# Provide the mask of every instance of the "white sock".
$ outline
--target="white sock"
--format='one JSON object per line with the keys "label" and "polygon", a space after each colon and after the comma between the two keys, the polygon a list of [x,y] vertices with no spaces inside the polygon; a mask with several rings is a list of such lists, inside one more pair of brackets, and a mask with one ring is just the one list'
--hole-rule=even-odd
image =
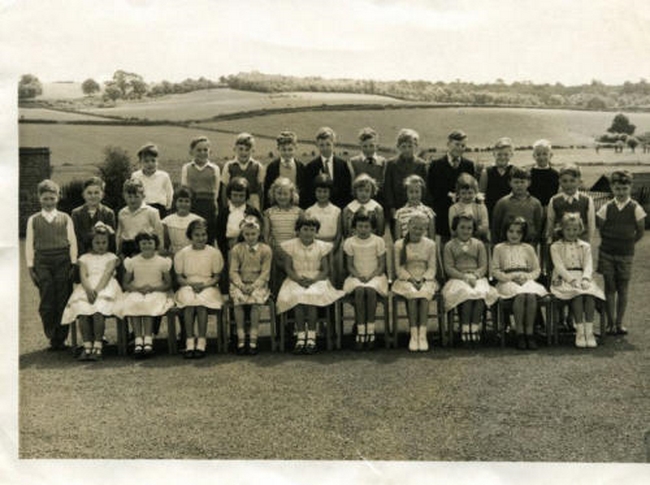
{"label": "white sock", "polygon": [[100,339],[99,341],[95,341],[93,345],[94,348],[99,349],[101,350],[103,347],[103,343]]}
{"label": "white sock", "polygon": [[144,345],[152,345],[153,343],[153,336],[151,335],[149,335],[144,337]]}
{"label": "white sock", "polygon": [[197,340],[196,349],[201,351],[205,351],[207,342],[207,339],[204,337],[198,337]]}
{"label": "white sock", "polygon": [[186,350],[190,351],[195,349],[195,340],[192,336],[192,338],[187,338],[186,341]]}
{"label": "white sock", "polygon": [[141,347],[143,344],[143,337],[135,337],[135,341],[134,342],[136,346],[140,345]]}
{"label": "white sock", "polygon": [[300,341],[304,341],[306,337],[306,332],[304,331],[298,331],[297,334],[297,340]]}
{"label": "white sock", "polygon": [[312,330],[311,330],[307,332],[307,339],[310,339],[315,340],[316,338],[316,331]]}
{"label": "white sock", "polygon": [[375,335],[375,324],[373,323],[368,323],[367,326],[367,340],[370,342],[374,341]]}
{"label": "white sock", "polygon": [[357,340],[363,342],[366,340],[366,325],[357,325]]}

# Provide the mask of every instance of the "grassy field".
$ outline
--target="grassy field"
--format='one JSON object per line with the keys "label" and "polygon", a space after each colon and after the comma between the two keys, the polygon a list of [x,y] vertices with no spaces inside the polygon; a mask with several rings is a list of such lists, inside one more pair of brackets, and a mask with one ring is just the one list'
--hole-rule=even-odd
{"label": "grassy field", "polygon": [[[454,129],[461,128],[469,135],[468,145],[482,147],[492,146],[499,137],[509,136],[517,146],[531,146],[538,138],[547,138],[555,145],[567,146],[574,145],[593,146],[595,136],[602,134],[610,124],[613,117],[612,112],[595,112],[564,110],[525,109],[513,108],[435,108],[430,108],[340,111],[342,112],[309,112],[276,114],[238,120],[207,123],[206,126],[237,131],[249,131],[256,134],[273,135],[278,131],[278,127],[291,127],[301,139],[313,139],[318,128],[325,125],[332,127],[337,133],[340,142],[356,144],[358,130],[364,126],[373,126],[382,136],[381,143],[386,146],[393,146],[399,129],[409,126],[420,133],[420,146],[444,148],[447,134]],[[650,113],[636,113],[628,115],[633,123],[637,125],[637,134],[650,130]]]}
{"label": "grassy field", "polygon": [[66,121],[97,121],[99,119],[97,116],[80,113],[65,112],[61,111],[41,108],[29,108],[19,107],[19,118],[22,120],[41,120]]}
{"label": "grassy field", "polygon": [[[650,318],[642,305],[650,279],[650,237],[644,238],[637,248],[627,324],[631,334],[625,338],[608,337],[605,344],[591,351],[579,351],[568,344],[522,353],[510,348],[440,349],[414,356],[404,348],[361,353],[346,350],[301,357],[264,351],[254,358],[210,354],[204,361],[189,361],[167,355],[163,341],[157,341],[158,355],[148,361],[137,362],[117,355],[111,346],[103,363],[83,364],[74,361],[69,353],[48,353],[37,314],[37,294],[25,271],[21,271],[20,288],[19,390],[20,458],[128,458],[275,459],[640,462],[646,458],[643,436],[647,430],[650,401],[647,375],[650,355]],[[25,267],[21,247],[21,269]],[[112,324],[108,336],[114,340]]]}
{"label": "grassy field", "polygon": [[[19,144],[24,147],[49,147],[51,151],[51,161],[53,168],[53,178],[60,183],[66,183],[75,178],[81,179],[95,173],[96,167],[103,159],[103,149],[108,145],[117,145],[131,153],[134,161],[137,149],[148,140],[158,144],[160,151],[160,168],[169,172],[173,180],[180,180],[180,170],[183,163],[189,159],[188,147],[190,138],[198,134],[207,134],[212,141],[213,159],[220,163],[232,157],[232,146],[234,135],[222,133],[209,132],[196,127],[187,128],[167,126],[100,126],[41,124],[19,124]],[[635,171],[650,171],[650,154],[643,154],[639,148],[634,155],[627,150],[622,154],[616,154],[611,150],[602,150],[598,153],[591,149],[556,150],[554,161],[555,164],[572,163],[582,164],[585,186],[589,188],[604,171],[603,166],[628,165]],[[277,153],[274,139],[258,138],[254,156],[266,164],[270,159],[269,152]],[[298,148],[298,158],[304,161],[310,160],[315,149],[312,144],[301,143]],[[532,164],[532,155],[529,150],[517,151],[513,160],[516,165]],[[492,164],[493,158],[489,152],[468,154],[471,159],[484,164]],[[341,149],[340,154],[347,158],[354,150]],[[285,125],[278,125],[277,132],[281,130]],[[393,154],[393,149],[385,154]],[[363,126],[360,121],[356,126]],[[347,115],[353,117],[354,113]]]}
{"label": "grassy field", "polygon": [[224,88],[198,91],[182,94],[164,96],[159,98],[142,100],[135,102],[118,102],[115,107],[97,108],[83,110],[90,113],[128,118],[133,117],[154,120],[170,120],[174,121],[207,119],[222,114],[261,109],[271,109],[342,104],[368,104],[372,103],[391,104],[401,104],[401,101],[389,97],[359,94],[337,93],[296,92],[280,93],[263,93],[235,90]]}

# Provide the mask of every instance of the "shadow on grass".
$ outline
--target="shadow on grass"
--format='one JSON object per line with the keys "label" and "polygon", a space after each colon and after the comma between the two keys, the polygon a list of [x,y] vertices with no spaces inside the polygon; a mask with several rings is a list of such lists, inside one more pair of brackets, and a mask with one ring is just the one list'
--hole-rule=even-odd
{"label": "shadow on grass", "polygon": [[208,341],[208,353],[204,359],[183,359],[182,354],[168,355],[165,339],[157,339],[154,344],[155,354],[147,359],[137,360],[133,358],[131,346],[127,356],[119,356],[115,345],[107,345],[104,350],[104,360],[100,362],[80,362],[74,357],[72,349],[58,352],[51,352],[44,349],[19,355],[19,369],[40,368],[46,369],[63,368],[79,368],[128,367],[136,365],[147,368],[190,367],[206,368],[226,364],[242,363],[248,365],[252,364],[265,368],[282,365],[289,361],[316,363],[324,366],[340,364],[342,362],[371,362],[378,365],[390,365],[398,361],[426,359],[436,361],[481,357],[487,359],[501,359],[515,356],[562,357],[580,358],[584,357],[613,358],[623,352],[637,352],[638,348],[624,338],[607,337],[596,349],[578,349],[573,346],[569,336],[565,336],[556,347],[542,344],[537,351],[521,351],[516,349],[513,342],[507,339],[506,347],[502,348],[492,342],[484,344],[466,345],[457,343],[453,346],[441,347],[438,341],[433,341],[429,352],[408,352],[406,338],[396,349],[385,349],[381,340],[373,351],[352,351],[352,339],[344,338],[342,350],[327,351],[322,348],[314,355],[293,355],[290,350],[283,353],[270,351],[270,342],[261,341],[260,352],[257,356],[239,356],[232,352],[224,353],[216,353],[216,341]]}

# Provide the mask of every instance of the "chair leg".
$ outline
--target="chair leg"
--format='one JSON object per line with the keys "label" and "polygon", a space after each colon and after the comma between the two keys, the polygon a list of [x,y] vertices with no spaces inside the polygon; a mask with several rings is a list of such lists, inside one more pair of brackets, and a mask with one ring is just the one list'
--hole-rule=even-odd
{"label": "chair leg", "polygon": [[278,344],[277,340],[278,334],[277,324],[278,322],[274,303],[272,299],[268,299],[269,313],[269,320],[271,343],[271,352],[277,352],[278,348]]}
{"label": "chair leg", "polygon": [[504,348],[505,346],[505,342],[506,332],[505,334],[506,323],[504,319],[504,313],[503,308],[501,303],[497,303],[497,323],[499,327],[498,331],[500,336],[501,343],[501,347]]}
{"label": "chair leg", "polygon": [[283,312],[279,317],[280,323],[279,329],[280,339],[280,352],[284,353],[286,348],[285,343],[285,335],[287,323],[287,312]]}
{"label": "chair leg", "polygon": [[336,349],[341,351],[342,347],[343,323],[343,305],[342,301],[338,301],[334,303],[334,323],[336,342]]}
{"label": "chair leg", "polygon": [[70,328],[69,330],[70,334],[71,346],[73,354],[73,356],[76,351],[78,342],[77,339],[77,322],[75,318],[70,324]]}
{"label": "chair leg", "polygon": [[170,355],[174,355],[178,352],[177,348],[176,335],[176,316],[175,312],[171,311],[166,314],[167,322],[167,335],[168,351]]}
{"label": "chair leg", "polygon": [[118,355],[123,356],[127,355],[128,335],[128,324],[125,319],[117,318],[116,321],[117,326],[118,342]]}
{"label": "chair leg", "polygon": [[390,325],[389,304],[388,299],[382,299],[384,315],[383,314],[384,332],[384,343],[386,349],[390,349],[391,343],[391,330]]}
{"label": "chair leg", "polygon": [[554,306],[552,299],[546,306],[546,323],[547,343],[548,347],[552,345],[552,339],[554,332],[554,327],[555,327],[553,306]]}
{"label": "chair leg", "polygon": [[327,350],[329,351],[333,350],[333,337],[332,335],[334,330],[333,327],[335,324],[332,318],[332,306],[326,307],[325,311],[326,325],[326,334]]}
{"label": "chair leg", "polygon": [[399,317],[398,310],[399,303],[397,299],[393,298],[392,305],[393,310],[392,331],[392,336],[391,341],[393,348],[398,348],[398,321]]}

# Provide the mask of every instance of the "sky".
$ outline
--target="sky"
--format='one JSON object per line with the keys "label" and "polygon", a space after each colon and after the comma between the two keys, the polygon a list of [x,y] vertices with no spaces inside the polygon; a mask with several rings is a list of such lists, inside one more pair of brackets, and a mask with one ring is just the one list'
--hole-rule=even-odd
{"label": "sky", "polygon": [[408,80],[492,82],[496,80],[580,84],[596,79],[610,85],[650,77],[650,3],[646,0],[561,0],[502,0],[498,1],[440,0],[273,0],[171,0],[120,0],[99,2],[88,0],[0,0],[0,67],[4,77],[32,73],[45,82],[93,78],[101,82],[110,79],[114,71],[121,69],[141,74],[147,82],[174,81],[203,76],[214,80],[223,75],[256,70],[265,73],[333,78],[370,78],[384,80]]}

